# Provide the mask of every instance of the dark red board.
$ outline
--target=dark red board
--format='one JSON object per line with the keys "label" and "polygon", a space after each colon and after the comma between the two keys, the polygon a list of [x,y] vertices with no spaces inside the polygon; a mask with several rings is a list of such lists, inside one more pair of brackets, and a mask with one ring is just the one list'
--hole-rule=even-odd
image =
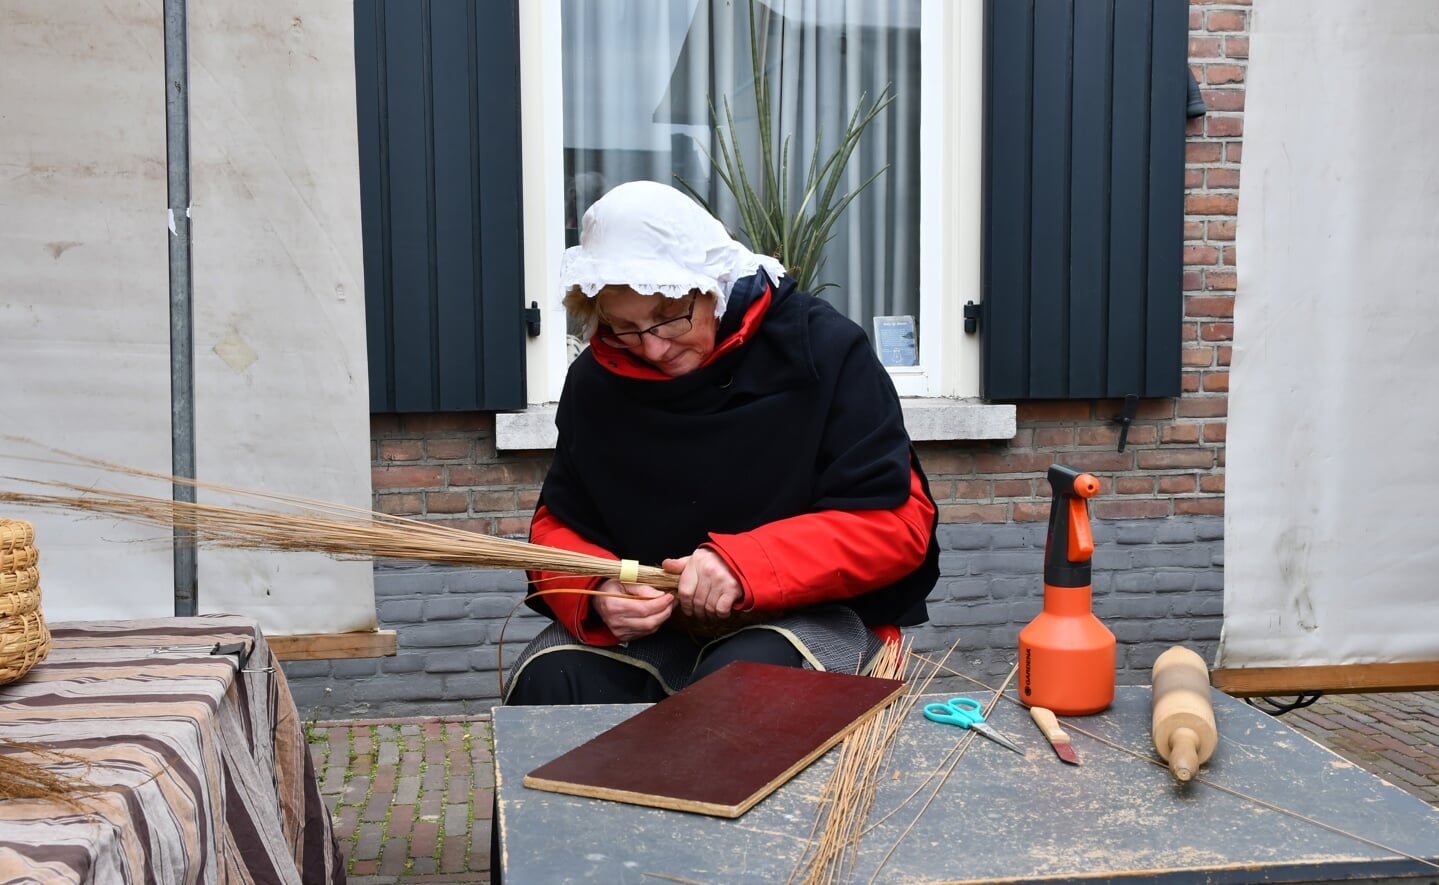
{"label": "dark red board", "polygon": [[904,682],[747,662],[735,662],[527,774],[523,784],[531,788],[733,818],[737,817],[804,768],[903,691]]}

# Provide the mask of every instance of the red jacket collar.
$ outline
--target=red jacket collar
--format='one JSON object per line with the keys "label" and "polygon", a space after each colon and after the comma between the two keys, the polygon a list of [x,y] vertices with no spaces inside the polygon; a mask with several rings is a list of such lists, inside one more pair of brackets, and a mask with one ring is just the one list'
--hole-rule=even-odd
{"label": "red jacket collar", "polygon": [[[641,380],[670,380],[668,376],[629,351],[605,344],[598,336],[598,331],[590,340],[591,353],[598,362],[618,375]],[[746,312],[740,328],[716,346],[701,367],[708,365],[721,356],[742,346],[753,334],[761,322],[771,303],[772,288],[767,284],[763,293],[752,302]]]}

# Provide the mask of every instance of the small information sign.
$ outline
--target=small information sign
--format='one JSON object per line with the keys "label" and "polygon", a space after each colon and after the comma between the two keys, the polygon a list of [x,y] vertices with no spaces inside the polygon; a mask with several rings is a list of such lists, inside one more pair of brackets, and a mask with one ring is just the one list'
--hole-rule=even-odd
{"label": "small information sign", "polygon": [[882,364],[888,367],[905,367],[917,365],[917,340],[914,316],[876,316],[873,321],[874,325],[875,345]]}

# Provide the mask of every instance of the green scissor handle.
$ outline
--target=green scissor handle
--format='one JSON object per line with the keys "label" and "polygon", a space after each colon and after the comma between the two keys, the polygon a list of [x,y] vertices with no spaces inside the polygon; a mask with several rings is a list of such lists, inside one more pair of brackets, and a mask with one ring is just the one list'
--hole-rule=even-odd
{"label": "green scissor handle", "polygon": [[924,716],[934,721],[966,728],[984,723],[981,704],[969,697],[954,697],[943,703],[929,703],[924,708]]}
{"label": "green scissor handle", "polygon": [[982,705],[973,699],[965,697],[954,697],[943,703],[928,703],[924,708],[924,716],[933,721],[972,729],[1007,748],[1024,756],[1024,751],[987,724],[982,714]]}

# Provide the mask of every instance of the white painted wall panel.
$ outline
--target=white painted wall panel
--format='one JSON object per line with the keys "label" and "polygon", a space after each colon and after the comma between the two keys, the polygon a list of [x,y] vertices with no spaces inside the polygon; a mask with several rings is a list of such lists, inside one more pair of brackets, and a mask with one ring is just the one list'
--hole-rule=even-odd
{"label": "white painted wall panel", "polygon": [[1239,277],[1227,444],[1225,621],[1220,666],[1285,666],[1439,660],[1439,605],[1432,589],[1439,562],[1439,474],[1429,464],[1439,429],[1434,383],[1439,374],[1439,298],[1433,269],[1439,234],[1439,175],[1434,161],[1439,125],[1439,5],[1418,0],[1359,5],[1332,0],[1298,3],[1257,0],[1253,12],[1237,248]]}
{"label": "white painted wall panel", "polygon": [[[9,0],[0,6],[0,431],[152,470],[169,473],[169,321],[162,21],[159,3],[74,4],[31,0]],[[169,544],[137,543],[155,532],[105,521],[77,521],[58,514],[5,513],[35,523],[42,575],[43,609],[49,618],[165,617],[174,611]],[[0,473],[94,482],[96,474],[6,459],[0,461]]]}
{"label": "white painted wall panel", "polygon": [[[270,490],[366,509],[370,506],[369,418],[351,4],[312,0],[193,0],[189,3],[194,264],[197,470],[205,479],[229,485]],[[370,563],[251,551],[201,551],[200,579],[203,610],[253,613],[286,633],[366,629],[375,623]]]}
{"label": "white painted wall panel", "polygon": [[[193,0],[190,17],[197,473],[203,480],[369,507],[369,438],[350,4],[312,2]],[[87,4],[10,0],[0,5],[0,383],[0,431],[141,468],[170,471],[169,326],[162,7],[142,0]],[[173,613],[172,555],[161,531],[26,512],[37,528],[48,618],[156,616]],[[271,634],[365,629],[375,623],[370,565],[315,556],[203,551],[200,558],[199,609],[256,615]],[[115,487],[116,480],[15,460],[16,445],[0,446],[0,474],[59,476]],[[152,484],[137,491],[169,494]]]}

